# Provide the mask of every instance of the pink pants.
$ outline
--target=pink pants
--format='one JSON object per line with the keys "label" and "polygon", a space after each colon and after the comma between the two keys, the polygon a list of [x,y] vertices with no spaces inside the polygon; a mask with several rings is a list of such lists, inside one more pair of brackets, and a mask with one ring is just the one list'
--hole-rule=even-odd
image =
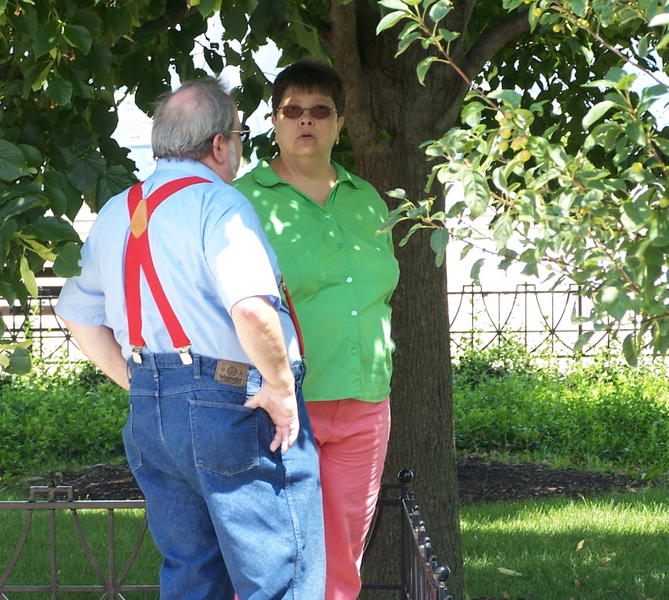
{"label": "pink pants", "polygon": [[320,469],[323,499],[327,566],[325,600],[356,600],[361,589],[360,568],[365,539],[370,526],[380,488],[390,429],[390,414],[389,397],[381,403],[371,403],[352,399],[306,402],[319,452]]}

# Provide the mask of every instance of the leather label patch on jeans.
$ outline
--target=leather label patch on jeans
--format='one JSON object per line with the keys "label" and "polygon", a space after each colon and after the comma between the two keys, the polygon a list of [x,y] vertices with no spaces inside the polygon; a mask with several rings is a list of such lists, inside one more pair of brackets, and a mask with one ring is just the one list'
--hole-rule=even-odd
{"label": "leather label patch on jeans", "polygon": [[249,366],[248,364],[233,361],[219,360],[217,362],[214,378],[217,381],[229,385],[240,387],[245,386],[247,381]]}

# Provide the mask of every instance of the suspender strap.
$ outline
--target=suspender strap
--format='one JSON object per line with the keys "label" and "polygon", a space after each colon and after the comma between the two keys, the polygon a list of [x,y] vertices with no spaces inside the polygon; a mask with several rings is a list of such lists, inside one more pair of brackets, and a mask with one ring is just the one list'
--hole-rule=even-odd
{"label": "suspender strap", "polygon": [[301,328],[293,302],[287,286],[282,275],[280,283],[282,290],[284,294],[289,311],[291,319],[295,328],[299,346],[300,354],[304,361],[304,343]]}
{"label": "suspender strap", "polygon": [[165,200],[173,194],[191,185],[199,183],[210,183],[209,180],[199,177],[187,177],[172,181],[160,187],[147,198],[142,197],[141,182],[132,187],[128,196],[128,208],[131,221],[131,232],[128,239],[124,262],[125,292],[130,344],[134,347],[141,347],[145,345],[142,335],[141,299],[140,286],[140,269],[143,269],[150,290],[175,348],[179,349],[190,346],[190,341],[182,327],[167,298],[159,279],[153,263],[149,244],[148,227],[150,218],[154,210]]}
{"label": "suspender strap", "polygon": [[[130,190],[128,196],[128,208],[130,219],[130,232],[125,253],[124,266],[125,293],[130,345],[134,348],[144,347],[145,343],[141,333],[142,327],[140,281],[140,272],[142,268],[151,293],[175,348],[181,350],[190,346],[190,341],[182,327],[167,298],[159,279],[151,255],[148,233],[149,220],[155,209],[165,200],[175,193],[191,185],[199,183],[211,183],[208,179],[197,177],[185,177],[165,184],[156,190],[147,198],[142,197],[141,183],[135,184]],[[304,343],[301,329],[290,293],[282,277],[280,282],[297,336],[301,357],[304,358]]]}

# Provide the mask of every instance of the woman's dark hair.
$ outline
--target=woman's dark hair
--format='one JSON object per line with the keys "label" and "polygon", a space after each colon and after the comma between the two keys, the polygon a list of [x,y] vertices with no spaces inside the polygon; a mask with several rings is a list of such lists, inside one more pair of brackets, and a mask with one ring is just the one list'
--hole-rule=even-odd
{"label": "woman's dark hair", "polygon": [[322,62],[312,59],[302,59],[287,67],[277,75],[272,87],[272,109],[275,114],[285,94],[287,89],[291,87],[308,92],[317,92],[332,97],[338,116],[343,116],[345,108],[345,93],[342,79],[333,68]]}

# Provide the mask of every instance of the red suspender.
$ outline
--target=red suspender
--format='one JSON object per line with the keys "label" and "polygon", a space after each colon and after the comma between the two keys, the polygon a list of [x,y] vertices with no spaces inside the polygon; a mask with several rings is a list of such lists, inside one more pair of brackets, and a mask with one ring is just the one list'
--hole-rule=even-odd
{"label": "red suspender", "polygon": [[[211,183],[208,179],[197,177],[185,177],[165,184],[156,190],[147,199],[142,196],[141,182],[136,184],[130,189],[128,196],[128,208],[130,219],[130,233],[127,244],[124,261],[125,294],[130,344],[133,350],[133,357],[137,362],[141,362],[140,350],[146,345],[141,333],[142,327],[140,281],[140,270],[143,269],[148,285],[175,349],[179,351],[184,362],[191,360],[188,352],[191,342],[182,327],[167,298],[159,279],[152,260],[148,234],[148,224],[153,211],[165,200],[175,193],[191,185],[199,183]],[[304,345],[302,333],[290,294],[282,277],[281,285],[297,335],[301,357],[304,357]]]}
{"label": "red suspender", "polygon": [[128,199],[128,208],[131,221],[131,232],[128,239],[124,262],[125,294],[128,320],[129,338],[135,358],[139,358],[139,349],[145,345],[141,332],[142,328],[140,284],[140,269],[143,269],[149,287],[171,339],[174,347],[182,352],[182,359],[189,360],[184,357],[190,345],[190,341],[171,307],[158,277],[152,260],[148,235],[148,224],[154,210],[171,195],[188,186],[199,183],[210,183],[210,181],[199,177],[186,177],[164,184],[145,199],[142,195],[141,182],[130,188]]}
{"label": "red suspender", "polygon": [[284,280],[283,275],[280,282],[282,290],[284,294],[289,311],[291,319],[295,328],[298,341],[301,358],[304,360],[304,343],[301,329],[290,293]]}

